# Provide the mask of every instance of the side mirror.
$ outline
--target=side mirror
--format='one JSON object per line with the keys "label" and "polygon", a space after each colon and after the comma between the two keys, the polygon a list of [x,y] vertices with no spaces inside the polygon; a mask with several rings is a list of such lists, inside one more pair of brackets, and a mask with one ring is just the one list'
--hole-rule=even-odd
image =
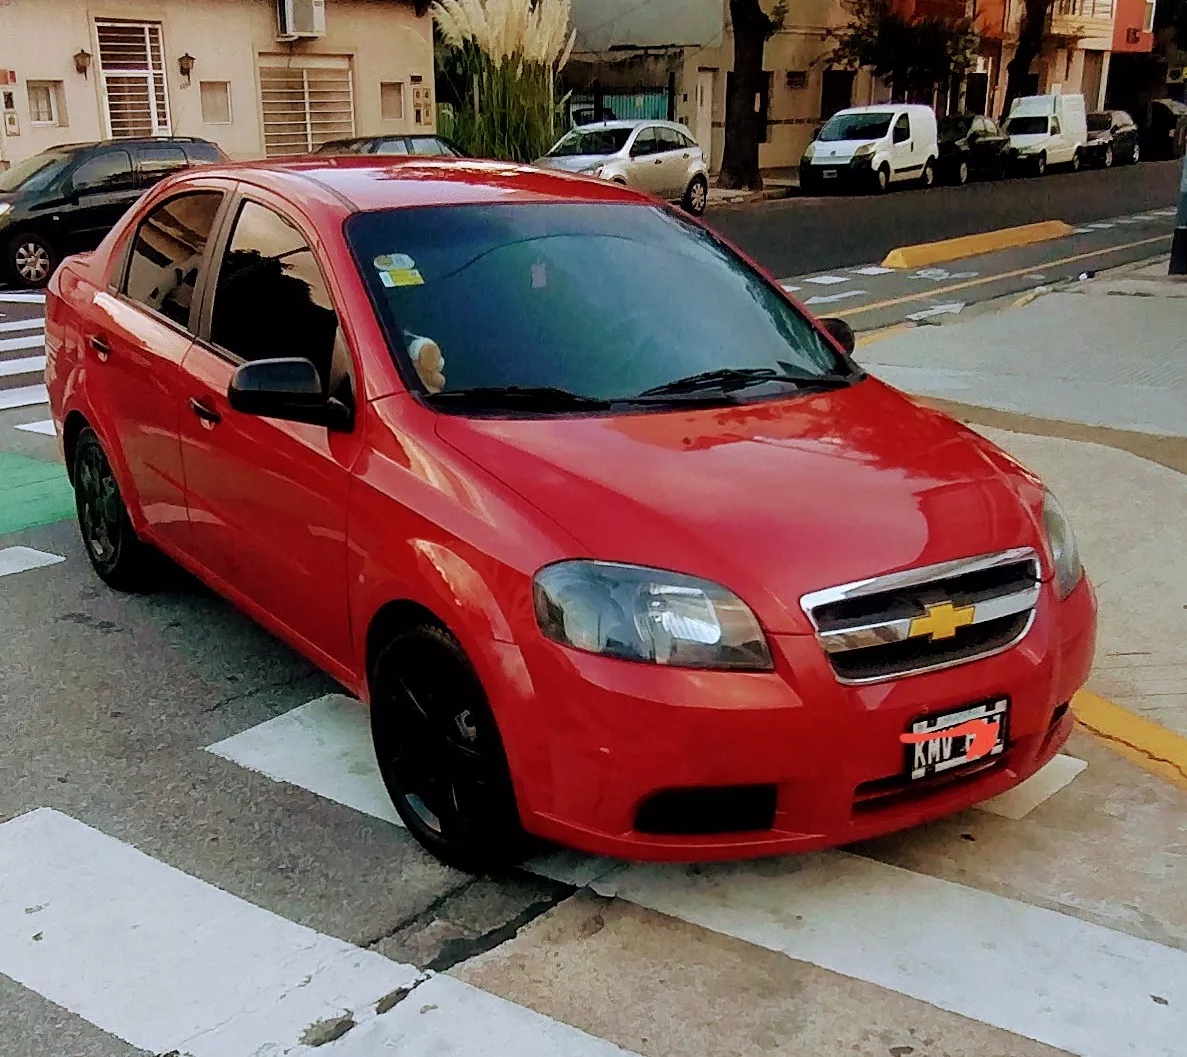
{"label": "side mirror", "polygon": [[847,354],[852,355],[855,350],[856,344],[855,334],[850,325],[840,318],[825,318],[820,320],[821,324]]}
{"label": "side mirror", "polygon": [[246,414],[325,426],[331,429],[349,429],[353,420],[353,410],[341,401],[324,395],[320,374],[311,360],[300,358],[277,358],[245,362],[236,370],[228,387],[228,399],[232,409]]}

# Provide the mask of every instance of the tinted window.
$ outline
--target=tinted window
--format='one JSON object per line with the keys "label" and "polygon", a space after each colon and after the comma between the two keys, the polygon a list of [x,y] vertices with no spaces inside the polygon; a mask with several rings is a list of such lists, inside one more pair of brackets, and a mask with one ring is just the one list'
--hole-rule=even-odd
{"label": "tinted window", "polygon": [[550,156],[603,156],[617,153],[622,150],[631,134],[631,128],[616,128],[592,130],[574,130],[562,139],[550,152]]}
{"label": "tinted window", "polygon": [[395,155],[406,155],[409,153],[407,143],[404,137],[393,137],[379,141],[375,153],[382,155],[394,156]]}
{"label": "tinted window", "polygon": [[211,340],[244,361],[276,357],[302,357],[312,360],[325,381],[329,376],[337,330],[337,320],[329,293],[311,249],[297,228],[270,209],[249,201],[242,206],[218,275],[211,325]]}
{"label": "tinted window", "polygon": [[1049,131],[1049,119],[1045,116],[1021,116],[1008,119],[1006,128],[1010,136],[1045,134]]}
{"label": "tinted window", "polygon": [[647,156],[658,153],[664,149],[659,136],[659,130],[654,128],[646,128],[639,133],[631,148],[631,157]]}
{"label": "tinted window", "polygon": [[1052,117],[1050,120],[1050,130],[1052,135],[1057,135],[1061,133],[1061,123],[1057,117]]}
{"label": "tinted window", "polygon": [[140,225],[133,246],[124,290],[128,297],[162,314],[181,326],[188,326],[192,299],[203,255],[223,196],[216,192],[198,192],[173,198],[154,209]]}
{"label": "tinted window", "polygon": [[1097,114],[1090,114],[1087,118],[1087,127],[1089,131],[1102,131],[1109,130],[1113,123],[1111,115],[1107,113],[1101,113]]}
{"label": "tinted window", "polygon": [[33,156],[15,164],[8,170],[0,173],[0,192],[11,192],[19,189],[28,192],[39,190],[51,183],[58,177],[70,159],[70,155],[47,152]]}
{"label": "tinted window", "polygon": [[685,144],[684,139],[678,131],[665,128],[657,129],[657,133],[661,146],[661,150],[667,151],[685,150]]}
{"label": "tinted window", "polygon": [[123,150],[111,150],[93,156],[85,160],[75,169],[72,179],[72,185],[75,192],[90,193],[127,189],[133,186],[132,159],[128,152]]}
{"label": "tinted window", "polygon": [[158,180],[171,173],[186,167],[188,163],[185,153],[179,146],[167,144],[139,146],[136,151],[142,176],[148,181]]}
{"label": "tinted window", "polygon": [[596,399],[624,398],[688,375],[723,368],[762,367],[802,376],[844,369],[837,356],[785,297],[708,233],[661,208],[642,205],[524,204],[422,208],[355,214],[346,225],[347,236],[375,300],[401,357],[415,338],[435,341],[444,356],[445,391],[506,385],[558,387]]}
{"label": "tinted window", "polygon": [[848,140],[867,140],[880,139],[887,134],[894,114],[885,112],[873,112],[854,114],[839,114],[830,119],[823,127],[818,137],[822,141],[828,142]]}
{"label": "tinted window", "polygon": [[972,131],[977,129],[976,121],[966,116],[943,118],[938,124],[938,139],[943,142],[951,142],[965,137]]}
{"label": "tinted window", "polygon": [[899,116],[895,123],[893,139],[894,143],[905,142],[910,138],[911,133],[908,115],[904,114]]}
{"label": "tinted window", "polygon": [[411,141],[411,151],[414,155],[423,156],[447,156],[449,153],[437,138],[432,136],[412,136]]}
{"label": "tinted window", "polygon": [[214,144],[203,141],[198,141],[184,144],[184,152],[192,163],[218,163],[226,160],[222,151]]}

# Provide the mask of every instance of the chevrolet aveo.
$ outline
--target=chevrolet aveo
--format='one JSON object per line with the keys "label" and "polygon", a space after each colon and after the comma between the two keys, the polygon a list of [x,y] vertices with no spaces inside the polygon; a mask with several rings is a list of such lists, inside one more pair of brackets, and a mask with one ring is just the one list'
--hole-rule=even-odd
{"label": "chevrolet aveo", "polygon": [[144,587],[161,551],[302,652],[370,705],[377,760],[400,817],[439,858],[475,871],[514,861],[534,835],[593,852],[642,859],[709,859],[817,849],[917,824],[1004,792],[1043,766],[1070,734],[1069,700],[1088,674],[1096,607],[1064,513],[1035,477],[971,431],[866,375],[850,358],[852,334],[835,321],[817,322],[753,265],[694,221],[625,187],[486,162],[358,159],[230,166],[174,176],[147,194],[93,253],[67,259],[49,284],[46,376],[86,548],[98,576],[117,589]]}

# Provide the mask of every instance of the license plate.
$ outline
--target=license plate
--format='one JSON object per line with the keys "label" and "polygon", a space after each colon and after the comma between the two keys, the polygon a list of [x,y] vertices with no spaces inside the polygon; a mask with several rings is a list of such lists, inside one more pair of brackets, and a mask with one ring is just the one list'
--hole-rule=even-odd
{"label": "license plate", "polygon": [[838,175],[838,169],[824,169],[821,176],[825,179],[835,179]]}
{"label": "license plate", "polygon": [[908,732],[902,736],[905,750],[905,769],[912,780],[925,779],[965,765],[992,758],[1004,752],[1007,734],[1008,699],[1002,698],[955,711],[926,717],[913,722]]}

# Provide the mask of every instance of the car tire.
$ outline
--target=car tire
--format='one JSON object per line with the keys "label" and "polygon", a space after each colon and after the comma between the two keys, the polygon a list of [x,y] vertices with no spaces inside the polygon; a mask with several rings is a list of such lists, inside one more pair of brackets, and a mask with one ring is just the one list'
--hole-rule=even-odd
{"label": "car tire", "polygon": [[1070,164],[1072,173],[1081,171],[1082,165],[1082,153],[1078,150],[1074,152],[1072,160]]}
{"label": "car tire", "polygon": [[1111,143],[1106,145],[1104,153],[1101,162],[1103,168],[1108,169],[1113,167],[1115,159],[1113,147]]}
{"label": "car tire", "polygon": [[890,170],[888,164],[884,163],[873,173],[872,180],[872,190],[877,194],[884,194],[888,191],[890,184]]}
{"label": "car tire", "polygon": [[1140,160],[1140,144],[1134,143],[1130,160],[1130,164],[1137,164]]}
{"label": "car tire", "polygon": [[969,164],[967,160],[962,158],[959,162],[956,169],[954,182],[960,186],[964,186],[969,182],[970,174]]}
{"label": "car tire", "polygon": [[94,570],[104,583],[116,590],[128,592],[144,591],[149,585],[155,556],[151,548],[138,538],[133,527],[106,454],[95,432],[88,427],[83,429],[75,444],[72,473],[78,519],[85,550]]}
{"label": "car tire", "polygon": [[1047,168],[1047,158],[1045,153],[1040,153],[1033,164],[1034,168],[1034,174],[1039,177],[1045,176]]}
{"label": "car tire", "polygon": [[16,285],[32,288],[44,287],[52,275],[57,262],[57,255],[51,243],[43,236],[34,232],[26,231],[16,233],[7,240],[5,246],[4,273]]}
{"label": "car tire", "polygon": [[699,217],[705,213],[708,201],[708,182],[704,176],[699,175],[694,177],[688,186],[683,197],[682,204],[685,211],[691,215]]}
{"label": "car tire", "polygon": [[928,159],[923,169],[923,172],[920,178],[920,184],[924,189],[934,187],[936,174],[934,160]]}
{"label": "car tire", "polygon": [[398,815],[421,845],[444,863],[471,873],[499,872],[515,865],[527,854],[528,840],[521,826],[507,760],[497,725],[478,677],[456,638],[440,627],[425,623],[395,634],[376,655],[369,674],[372,737],[380,772]]}

